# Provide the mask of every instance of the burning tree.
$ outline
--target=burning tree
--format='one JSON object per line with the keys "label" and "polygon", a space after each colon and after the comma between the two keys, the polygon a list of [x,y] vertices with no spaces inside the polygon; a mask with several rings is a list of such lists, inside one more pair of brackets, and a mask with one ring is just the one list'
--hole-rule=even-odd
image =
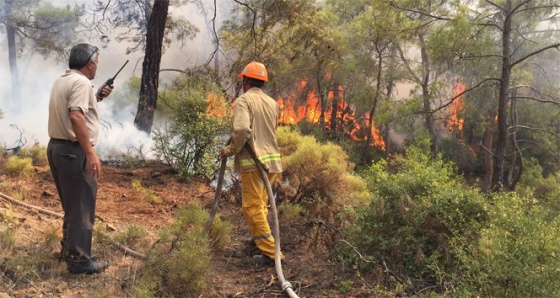
{"label": "burning tree", "polygon": [[[322,103],[321,98],[317,95],[317,91],[315,87],[306,92],[307,80],[305,79],[300,81],[295,91],[284,97],[278,99],[278,104],[280,108],[279,124],[294,125],[304,121],[314,124],[318,124],[323,119],[326,130],[330,131],[335,134],[342,134],[350,137],[355,140],[362,140],[371,141],[368,145],[377,147],[382,150],[385,150],[385,143],[367,112],[363,116],[356,118],[355,112],[355,108],[344,100],[344,88],[339,85],[337,89],[328,91],[326,103]],[[300,104],[299,96],[305,97],[305,102]]]}

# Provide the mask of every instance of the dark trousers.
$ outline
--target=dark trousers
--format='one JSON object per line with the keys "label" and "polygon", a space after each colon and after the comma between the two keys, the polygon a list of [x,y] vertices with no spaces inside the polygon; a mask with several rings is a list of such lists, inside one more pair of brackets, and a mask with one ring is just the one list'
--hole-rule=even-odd
{"label": "dark trousers", "polygon": [[47,147],[47,156],[49,164],[64,212],[63,227],[63,237],[61,242],[62,248],[62,256],[68,262],[86,262],[91,261],[91,251],[96,200],[97,190],[97,180],[86,173],[86,157],[81,147],[78,142],[74,142],[51,139]]}

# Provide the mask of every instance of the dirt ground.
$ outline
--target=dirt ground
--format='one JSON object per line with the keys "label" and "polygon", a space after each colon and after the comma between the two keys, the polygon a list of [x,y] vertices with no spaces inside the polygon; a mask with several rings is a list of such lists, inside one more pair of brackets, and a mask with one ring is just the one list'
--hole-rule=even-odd
{"label": "dirt ground", "polygon": [[[171,222],[175,211],[192,200],[200,201],[209,211],[216,191],[202,181],[181,182],[173,169],[161,164],[131,168],[105,166],[100,180],[96,215],[100,218],[96,223],[95,229],[107,228],[119,231],[132,224],[144,227],[155,241],[157,231]],[[283,222],[280,215],[281,245],[287,261],[283,268],[284,276],[292,285],[299,297],[374,297],[372,288],[375,283],[371,277],[359,276],[331,260],[332,253],[324,243],[328,242],[332,233],[317,217],[303,216],[289,223]],[[206,290],[199,297],[289,297],[283,293],[274,268],[261,268],[253,266],[242,240],[249,236],[242,215],[239,200],[227,192],[222,197],[217,215],[231,223],[231,244],[222,251],[212,251],[211,268],[212,274]],[[66,272],[64,264],[52,259],[52,269],[32,279],[0,284],[0,297],[131,297],[127,285],[141,267],[142,260],[124,254],[117,249],[113,251],[98,251],[100,260],[109,261],[110,267],[99,275],[72,275]],[[30,178],[12,180],[19,188],[25,203],[58,213],[62,211],[60,207],[55,187],[47,167],[36,167],[36,173]],[[7,208],[14,211],[19,218],[18,241],[36,242],[45,231],[60,230],[61,219],[10,203],[0,198],[0,208]],[[145,200],[131,185],[137,179],[145,189],[149,189],[163,199],[163,203],[153,204]],[[0,175],[0,180],[13,179]],[[3,277],[4,282],[10,278]]]}

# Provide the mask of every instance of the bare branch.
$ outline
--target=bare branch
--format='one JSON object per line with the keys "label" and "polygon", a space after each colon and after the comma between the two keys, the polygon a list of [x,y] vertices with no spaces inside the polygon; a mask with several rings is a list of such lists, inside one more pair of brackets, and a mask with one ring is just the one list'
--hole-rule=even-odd
{"label": "bare branch", "polygon": [[513,99],[526,99],[535,101],[543,103],[550,103],[555,105],[559,107],[560,107],[560,102],[559,102],[552,100],[545,100],[534,97],[526,96],[516,96],[512,97],[509,98]]}
{"label": "bare branch", "polygon": [[453,103],[456,99],[473,90],[478,88],[485,83],[489,81],[495,81],[499,82],[499,79],[495,78],[487,78],[472,87],[468,89],[466,89],[462,92],[449,99],[447,103],[442,105],[437,108],[432,110],[431,113],[434,113],[443,109],[447,107]]}
{"label": "bare branch", "polygon": [[507,128],[509,129],[507,130],[519,128],[526,129],[532,131],[539,131],[544,132],[548,134],[552,135],[557,138],[560,139],[560,135],[557,134],[547,129],[543,128],[536,128],[523,125],[514,125]]}
{"label": "bare branch", "polygon": [[515,61],[510,64],[510,67],[513,67],[518,64],[529,58],[547,50],[553,48],[557,48],[555,49],[560,50],[560,43],[555,43],[557,44],[550,45],[548,46],[533,52]]}

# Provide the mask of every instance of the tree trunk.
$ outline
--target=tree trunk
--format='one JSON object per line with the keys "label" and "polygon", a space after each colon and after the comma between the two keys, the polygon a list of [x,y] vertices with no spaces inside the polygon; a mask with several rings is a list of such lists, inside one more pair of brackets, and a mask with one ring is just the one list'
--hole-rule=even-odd
{"label": "tree trunk", "polygon": [[423,106],[423,112],[425,115],[425,125],[430,137],[431,141],[431,153],[434,158],[437,156],[438,146],[437,136],[435,130],[435,126],[432,113],[431,104],[431,96],[429,88],[431,67],[429,57],[425,43],[424,36],[423,34],[419,34],[419,39],[421,47],[421,54],[423,70],[424,72],[421,85],[422,90]]}
{"label": "tree trunk", "polygon": [[21,105],[20,98],[20,85],[18,72],[17,65],[16,48],[15,33],[15,29],[12,18],[12,8],[13,0],[6,0],[5,3],[6,29],[8,45],[8,52],[10,69],[11,77],[11,107],[14,112],[19,113]]}
{"label": "tree trunk", "polygon": [[333,135],[336,135],[337,127],[337,123],[338,103],[338,98],[336,90],[339,86],[335,83],[331,84],[333,87],[331,92],[333,92],[332,95],[331,112],[330,121],[331,119],[330,126],[330,130]]}
{"label": "tree trunk", "polygon": [[510,114],[511,124],[512,128],[510,136],[514,152],[513,159],[511,163],[507,178],[507,191],[514,191],[516,186],[520,179],[523,172],[523,159],[522,152],[518,145],[517,140],[517,131],[518,119],[517,115],[516,102],[515,98],[517,94],[512,94],[512,98],[510,106]]}
{"label": "tree trunk", "polygon": [[363,154],[364,158],[368,156],[371,140],[373,138],[372,131],[374,123],[373,118],[377,107],[381,92],[382,79],[383,67],[383,51],[378,49],[377,53],[378,55],[378,68],[376,82],[376,88],[371,109],[370,110],[370,116],[368,122],[368,126],[369,130],[366,139],[366,143],[364,147]]}
{"label": "tree trunk", "polygon": [[510,48],[511,40],[511,34],[512,20],[511,16],[512,6],[512,1],[508,0],[506,5],[504,7],[505,18],[502,35],[502,70],[500,82],[498,109],[498,132],[492,180],[492,187],[493,191],[498,191],[502,188],[504,181],[504,164],[507,142],[507,114],[508,92],[511,74],[511,52]]}
{"label": "tree trunk", "polygon": [[493,141],[495,129],[495,120],[496,116],[495,111],[489,112],[487,123],[487,127],[484,133],[483,146],[484,153],[485,171],[485,175],[482,187],[481,186],[482,192],[487,193],[490,189],[492,185],[493,169],[493,158],[491,150],[493,145]]}
{"label": "tree trunk", "polygon": [[159,75],[160,66],[165,25],[168,13],[169,4],[170,0],[159,0],[154,2],[147,29],[145,54],[142,69],[141,87],[137,113],[134,122],[135,126],[140,130],[150,134],[153,123],[154,114],[157,106]]}

